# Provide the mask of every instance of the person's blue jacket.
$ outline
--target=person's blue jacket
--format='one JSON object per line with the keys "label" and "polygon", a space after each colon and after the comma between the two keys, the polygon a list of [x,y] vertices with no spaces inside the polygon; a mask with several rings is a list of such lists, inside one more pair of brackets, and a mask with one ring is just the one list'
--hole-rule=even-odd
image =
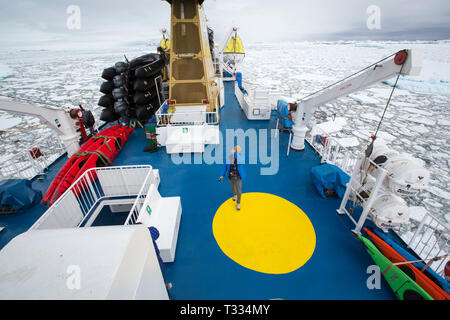
{"label": "person's blue jacket", "polygon": [[[244,179],[246,175],[244,167],[244,163],[245,163],[244,159],[236,152],[234,154],[237,160],[237,169],[242,180],[243,179]],[[230,163],[225,163],[223,166],[221,176],[228,177],[229,177],[230,168],[231,166],[231,159],[230,159],[226,162],[230,162]]]}

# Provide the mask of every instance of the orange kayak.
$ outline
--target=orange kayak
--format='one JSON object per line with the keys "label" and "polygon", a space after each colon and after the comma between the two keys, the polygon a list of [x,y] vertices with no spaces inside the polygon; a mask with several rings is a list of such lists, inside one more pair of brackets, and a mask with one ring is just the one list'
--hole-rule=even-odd
{"label": "orange kayak", "polygon": [[[432,297],[436,300],[449,300],[450,296],[441,288],[431,280],[421,271],[411,264],[405,264],[397,266],[403,271],[423,289]],[[398,253],[390,246],[380,238],[366,228],[364,228],[365,232],[366,232],[373,242],[383,254],[387,258],[393,263],[406,262],[408,261]]]}

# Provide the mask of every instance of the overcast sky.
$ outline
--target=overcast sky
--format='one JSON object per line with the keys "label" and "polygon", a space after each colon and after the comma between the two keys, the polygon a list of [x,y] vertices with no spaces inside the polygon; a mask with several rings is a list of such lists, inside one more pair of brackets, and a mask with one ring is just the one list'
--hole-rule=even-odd
{"label": "overcast sky", "polygon": [[[431,40],[450,39],[450,0],[289,0],[206,0],[204,6],[209,22],[216,34],[216,40],[221,40],[226,32],[233,23],[239,26],[242,39],[248,43],[264,41],[339,40]],[[123,44],[127,42],[144,41],[160,38],[160,29],[170,25],[170,4],[160,0],[33,0],[0,0],[0,48],[5,49],[16,46],[25,47],[32,47],[56,44],[62,45],[107,44]],[[380,7],[381,30],[370,30],[367,26],[368,14],[367,9],[371,4]],[[66,24],[71,15],[66,9],[71,5],[77,5],[80,9],[80,29],[69,29]]]}

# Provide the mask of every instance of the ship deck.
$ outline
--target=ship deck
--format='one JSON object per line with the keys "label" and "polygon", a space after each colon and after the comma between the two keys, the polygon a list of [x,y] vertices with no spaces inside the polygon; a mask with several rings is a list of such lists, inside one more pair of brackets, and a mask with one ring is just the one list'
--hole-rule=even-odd
{"label": "ship deck", "polygon": [[[320,164],[319,155],[307,144],[305,151],[287,153],[288,136],[280,135],[279,154],[279,172],[274,175],[260,175],[261,164],[245,164],[247,175],[243,182],[243,194],[257,192],[275,195],[287,200],[302,209],[312,223],[316,236],[315,250],[311,258],[300,269],[284,274],[268,274],[246,268],[232,260],[222,252],[213,234],[213,219],[219,207],[232,196],[228,181],[218,182],[222,164],[175,164],[163,147],[153,154],[141,151],[147,143],[143,129],[137,128],[133,132],[123,149],[114,161],[114,165],[149,164],[160,172],[161,180],[159,191],[162,197],[181,196],[182,214],[176,252],[175,262],[164,264],[163,274],[166,282],[172,284],[169,294],[171,299],[194,300],[248,300],[282,299],[291,300],[342,300],[396,299],[385,280],[381,279],[381,289],[369,290],[367,286],[367,267],[375,264],[364,248],[351,233],[352,225],[349,219],[336,213],[341,200],[336,197],[322,198],[315,189],[310,178],[311,168]],[[226,129],[261,129],[276,128],[276,118],[266,121],[248,121],[234,96],[233,83],[225,83],[225,105],[221,111],[220,129],[224,135]],[[47,207],[39,205],[23,213],[0,217],[0,225],[7,228],[0,233],[0,248],[16,235],[25,231],[41,216]],[[66,159],[62,157],[51,166],[43,180],[34,180],[32,186],[44,192]],[[246,205],[243,197],[242,206]]]}

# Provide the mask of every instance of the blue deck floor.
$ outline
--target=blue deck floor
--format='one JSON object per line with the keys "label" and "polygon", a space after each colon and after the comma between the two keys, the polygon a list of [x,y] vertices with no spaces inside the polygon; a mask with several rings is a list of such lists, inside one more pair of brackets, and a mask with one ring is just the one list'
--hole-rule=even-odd
{"label": "blue deck floor", "polygon": [[[163,197],[180,196],[183,210],[180,227],[175,263],[165,264],[164,274],[166,282],[173,283],[170,292],[171,299],[272,299],[276,298],[289,299],[396,299],[384,279],[381,290],[367,290],[366,281],[369,276],[366,272],[367,267],[374,264],[364,248],[350,233],[352,227],[348,218],[335,214],[341,200],[336,198],[322,199],[312,185],[310,177],[311,168],[321,163],[318,156],[308,145],[305,151],[299,152],[291,151],[289,157],[286,156],[288,137],[281,135],[279,149],[280,161],[279,170],[276,175],[260,175],[261,165],[246,165],[247,177],[243,183],[243,192],[261,192],[277,195],[297,205],[307,214],[315,229],[317,241],[315,251],[311,259],[299,269],[291,273],[283,275],[269,275],[246,269],[230,259],[220,249],[213,235],[212,224],[214,216],[220,205],[232,196],[228,181],[217,183],[222,166],[218,164],[209,165],[203,164],[175,165],[163,147],[154,154],[139,152],[146,144],[143,129],[137,129],[115,161],[115,165],[138,164],[149,164],[160,170],[161,182],[159,190]],[[227,128],[241,129],[246,130],[250,128],[260,129],[275,128],[277,120],[263,121],[248,121],[239,106],[233,92],[233,83],[226,83],[226,96],[225,105],[221,112],[221,130],[223,134]]]}
{"label": "blue deck floor", "polygon": [[[180,196],[183,210],[179,233],[175,262],[164,265],[164,278],[174,286],[169,290],[170,299],[276,299],[395,299],[394,295],[383,278],[380,290],[368,290],[366,283],[368,278],[367,267],[374,264],[364,248],[351,234],[352,225],[347,217],[336,215],[336,209],[341,201],[337,198],[322,199],[314,188],[310,178],[310,169],[320,163],[319,157],[309,146],[302,152],[291,151],[289,157],[285,156],[288,137],[281,134],[279,149],[279,172],[275,175],[260,175],[261,164],[246,164],[247,177],[243,183],[243,192],[261,192],[277,195],[297,205],[307,214],[314,227],[316,235],[316,246],[314,254],[308,262],[296,271],[282,275],[264,274],[244,268],[226,256],[219,247],[213,235],[212,224],[215,213],[222,203],[232,196],[228,181],[218,182],[222,164],[207,164],[175,165],[163,147],[153,154],[142,152],[146,144],[144,129],[135,129],[123,149],[114,161],[114,165],[149,164],[160,171],[161,180],[159,191],[163,197]],[[260,129],[275,128],[275,119],[268,121],[248,121],[239,106],[233,92],[234,83],[226,83],[226,100],[221,112],[221,132],[227,129]],[[14,236],[26,230],[45,210],[45,206],[40,206],[20,216],[0,217],[0,225],[7,225],[7,229],[0,234],[0,243],[2,247]],[[64,161],[59,160],[44,181],[36,182],[44,191]]]}

